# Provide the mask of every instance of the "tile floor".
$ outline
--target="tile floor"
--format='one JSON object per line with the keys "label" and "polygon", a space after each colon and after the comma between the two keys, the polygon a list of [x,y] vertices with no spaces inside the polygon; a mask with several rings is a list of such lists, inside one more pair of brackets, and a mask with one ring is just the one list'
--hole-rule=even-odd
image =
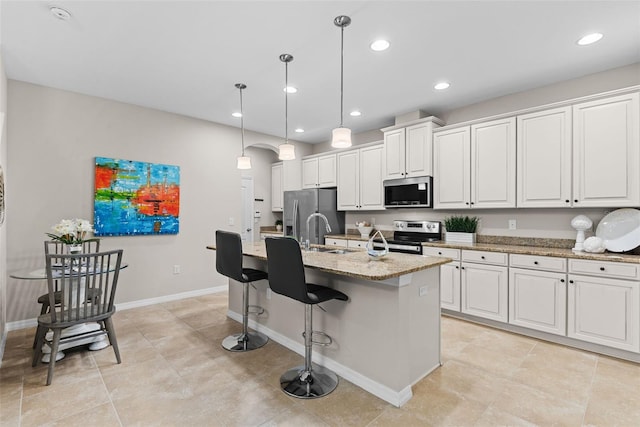
{"label": "tile floor", "polygon": [[343,379],[335,392],[323,399],[301,400],[288,397],[279,390],[278,377],[285,369],[302,362],[302,358],[271,340],[264,348],[244,354],[230,353],[221,348],[220,339],[239,329],[239,324],[226,318],[227,294],[215,294],[119,312],[114,317],[123,361],[118,366],[111,347],[97,352],[74,351],[57,365],[53,385],[45,387],[46,365],[30,366],[33,329],[9,332],[0,375],[0,426],[78,425],[115,426],[157,425],[222,426],[351,426],[504,426],[559,425],[640,426],[640,365],[563,347],[449,318],[443,318],[443,367],[418,383],[413,390],[414,396],[403,408],[395,408]]}

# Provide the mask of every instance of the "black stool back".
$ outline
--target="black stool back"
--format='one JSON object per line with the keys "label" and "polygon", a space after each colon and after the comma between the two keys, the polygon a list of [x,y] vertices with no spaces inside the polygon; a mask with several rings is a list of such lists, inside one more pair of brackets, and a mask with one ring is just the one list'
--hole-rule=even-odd
{"label": "black stool back", "polygon": [[240,235],[236,233],[218,230],[216,232],[216,269],[218,273],[237,281],[244,283],[242,263],[242,244]]}
{"label": "black stool back", "polygon": [[274,292],[291,298],[307,304],[313,304],[317,301],[312,301],[308,296],[303,263],[300,246],[294,238],[266,238],[265,243],[268,256],[267,260],[269,276],[269,285]]}

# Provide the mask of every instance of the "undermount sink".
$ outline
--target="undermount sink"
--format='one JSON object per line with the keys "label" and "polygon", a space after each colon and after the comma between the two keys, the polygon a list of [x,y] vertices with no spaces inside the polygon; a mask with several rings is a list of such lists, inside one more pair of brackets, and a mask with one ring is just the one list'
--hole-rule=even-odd
{"label": "undermount sink", "polygon": [[345,254],[352,251],[345,249],[340,248],[320,247],[312,247],[307,250],[307,251],[312,252],[320,252],[336,254]]}

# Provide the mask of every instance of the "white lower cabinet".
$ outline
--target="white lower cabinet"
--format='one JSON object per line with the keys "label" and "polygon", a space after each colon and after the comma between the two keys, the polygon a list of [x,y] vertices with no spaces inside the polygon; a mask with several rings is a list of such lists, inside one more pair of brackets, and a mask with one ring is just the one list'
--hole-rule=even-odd
{"label": "white lower cabinet", "polygon": [[570,274],[568,292],[568,336],[585,341],[634,352],[640,352],[640,282]]}
{"label": "white lower cabinet", "polygon": [[[461,277],[461,312],[472,315],[506,323],[508,319],[508,280],[507,255],[488,252],[462,250]],[[465,259],[481,260],[485,259],[499,262],[499,258],[503,258],[502,265],[497,265],[465,262]]]}
{"label": "white lower cabinet", "polygon": [[348,242],[347,247],[352,248],[360,248],[365,249],[368,241],[358,240],[348,240]]}
{"label": "white lower cabinet", "polygon": [[509,268],[509,323],[516,325],[559,335],[566,335],[566,273],[561,273],[514,268]]}
{"label": "white lower cabinet", "polygon": [[349,241],[345,239],[327,238],[325,238],[325,245],[330,246],[332,246],[347,247]]}
{"label": "white lower cabinet", "polygon": [[423,247],[423,254],[430,256],[438,256],[452,258],[453,262],[440,266],[440,284],[441,308],[459,312],[461,308],[460,299],[460,286],[461,282],[460,277],[460,249],[429,247]]}

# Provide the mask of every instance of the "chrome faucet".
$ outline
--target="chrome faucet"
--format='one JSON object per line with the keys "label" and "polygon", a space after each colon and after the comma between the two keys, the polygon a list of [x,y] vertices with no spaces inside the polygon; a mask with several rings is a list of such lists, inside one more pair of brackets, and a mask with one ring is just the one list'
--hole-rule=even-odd
{"label": "chrome faucet", "polygon": [[310,229],[309,231],[310,220],[314,217],[318,217],[324,220],[326,225],[326,230],[327,232],[331,232],[331,228],[329,224],[329,222],[326,216],[321,213],[317,212],[310,215],[309,215],[306,221],[307,234],[307,238],[305,242],[305,250],[309,250],[310,246]]}

